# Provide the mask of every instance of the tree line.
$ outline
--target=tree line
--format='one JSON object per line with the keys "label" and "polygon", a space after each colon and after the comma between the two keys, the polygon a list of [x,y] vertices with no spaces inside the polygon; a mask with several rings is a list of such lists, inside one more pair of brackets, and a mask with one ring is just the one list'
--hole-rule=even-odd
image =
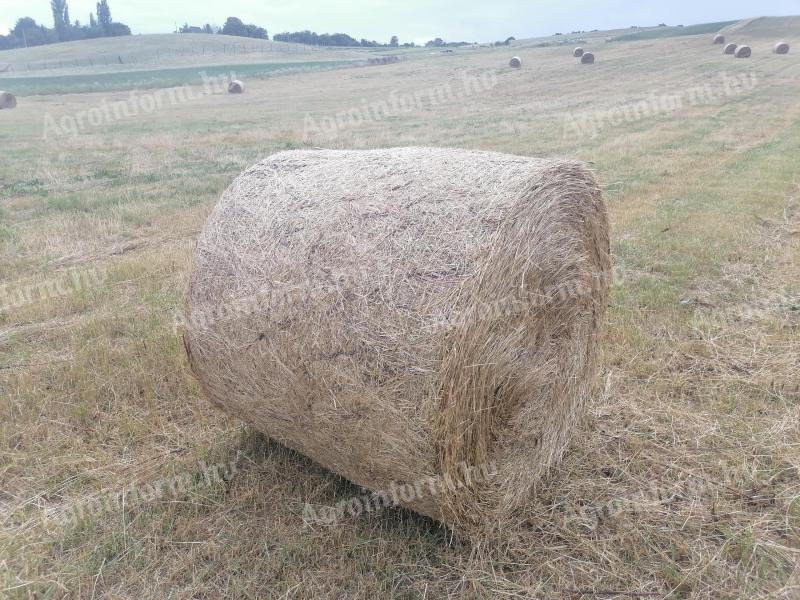
{"label": "tree line", "polygon": [[[359,40],[345,33],[338,33],[330,34],[326,33],[320,34],[308,30],[280,33],[273,36],[273,41],[278,41],[321,46],[338,46],[385,47],[400,47],[398,36],[392,36],[391,40],[387,43],[381,43],[374,40],[368,40],[364,38]],[[414,44],[405,43],[403,47],[412,47]]]}
{"label": "tree line", "polygon": [[[389,47],[400,47],[398,36],[393,36],[387,44],[363,38],[359,40],[345,33],[321,34],[307,30],[274,34],[272,39],[276,41],[321,46],[334,46]],[[267,30],[254,24],[245,24],[237,17],[229,17],[221,28],[207,23],[203,27],[191,26],[187,23],[178,29],[178,33],[197,33],[230,35],[268,40],[269,38]],[[414,47],[413,43],[405,43],[403,47]]]}
{"label": "tree line", "polygon": [[131,35],[131,30],[127,25],[113,21],[107,0],[102,0],[96,4],[96,17],[94,12],[90,13],[88,23],[83,25],[78,19],[71,21],[67,0],[50,0],[54,23],[53,29],[39,24],[32,18],[26,16],[18,20],[7,36],[0,35],[0,50],[43,45],[60,42],[107,37],[127,36]]}
{"label": "tree line", "polygon": [[[88,24],[82,24],[79,20],[71,21],[67,0],[50,0],[54,24],[53,29],[39,24],[30,17],[21,17],[7,36],[0,35],[0,50],[49,44],[59,42],[106,37],[126,36],[131,35],[131,29],[126,25],[112,20],[111,13],[107,0],[100,0],[96,5],[96,13],[90,13]],[[363,38],[359,40],[345,33],[321,34],[307,30],[302,31],[277,33],[272,38],[276,41],[322,46],[359,47],[386,47],[395,48],[401,46],[397,36],[392,36],[387,44]],[[202,27],[191,26],[186,22],[176,33],[194,33],[219,34],[268,40],[269,36],[266,28],[253,24],[246,24],[238,17],[229,17],[221,28],[207,23]],[[426,47],[453,46],[466,46],[468,42],[445,42],[440,37],[425,43]],[[402,44],[402,47],[416,47],[412,42]]]}

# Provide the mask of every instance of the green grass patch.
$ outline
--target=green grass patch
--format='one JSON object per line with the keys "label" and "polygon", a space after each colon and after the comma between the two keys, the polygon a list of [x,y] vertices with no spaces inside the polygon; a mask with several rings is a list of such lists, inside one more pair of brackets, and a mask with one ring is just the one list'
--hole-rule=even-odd
{"label": "green grass patch", "polygon": [[697,35],[715,33],[726,27],[736,24],[739,21],[722,22],[684,26],[664,27],[620,35],[613,38],[608,42],[625,42],[667,38]]}
{"label": "green grass patch", "polygon": [[167,88],[188,85],[203,85],[203,76],[213,78],[227,77],[234,73],[236,77],[256,79],[300,72],[340,68],[356,62],[348,60],[337,61],[314,61],[291,63],[275,63],[230,65],[166,69],[118,73],[106,73],[94,75],[76,75],[49,77],[6,77],[0,78],[4,87],[18,96],[41,95],[72,93],[107,92]]}

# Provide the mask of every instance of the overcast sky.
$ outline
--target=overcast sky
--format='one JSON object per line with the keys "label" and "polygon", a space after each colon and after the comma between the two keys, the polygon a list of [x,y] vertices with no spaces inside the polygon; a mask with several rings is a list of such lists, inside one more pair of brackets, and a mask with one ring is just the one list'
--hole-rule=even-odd
{"label": "overcast sky", "polygon": [[[114,20],[128,24],[135,33],[165,33],[173,31],[176,24],[222,24],[229,15],[266,27],[271,37],[276,32],[310,29],[322,33],[345,32],[355,37],[387,41],[393,35],[398,35],[402,41],[422,42],[440,36],[449,41],[493,41],[513,35],[518,38],[534,37],[575,30],[610,29],[634,25],[687,24],[731,20],[755,16],[800,14],[800,0],[620,0],[273,0],[214,0],[108,0]],[[29,16],[41,23],[53,27],[48,0],[0,0],[0,32],[5,33],[21,16]],[[71,19],[87,23],[89,12],[95,10],[95,1],[68,0]]]}

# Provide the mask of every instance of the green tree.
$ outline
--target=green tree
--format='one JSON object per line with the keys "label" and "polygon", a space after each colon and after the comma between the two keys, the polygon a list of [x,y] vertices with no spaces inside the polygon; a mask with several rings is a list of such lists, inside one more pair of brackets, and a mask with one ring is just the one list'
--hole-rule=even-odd
{"label": "green tree", "polygon": [[219,33],[226,35],[264,39],[268,39],[268,34],[266,29],[253,24],[246,25],[239,19],[235,17],[229,17],[222,28]]}
{"label": "green tree", "polygon": [[65,16],[66,0],[50,0],[51,8],[53,16],[55,30],[59,40],[63,40],[65,36],[66,25],[69,21],[65,21]]}
{"label": "green tree", "polygon": [[220,32],[221,34],[226,35],[245,37],[247,36],[247,26],[238,18],[229,16]]}
{"label": "green tree", "polygon": [[97,20],[99,25],[104,31],[106,35],[110,34],[112,21],[110,9],[106,0],[102,0],[97,3]]}
{"label": "green tree", "polygon": [[94,15],[95,14],[90,12],[89,19],[89,27],[93,29],[97,27],[97,23]]}
{"label": "green tree", "polygon": [[392,36],[389,45],[392,47],[398,47],[399,45],[399,40],[398,36],[394,35],[396,36]]}

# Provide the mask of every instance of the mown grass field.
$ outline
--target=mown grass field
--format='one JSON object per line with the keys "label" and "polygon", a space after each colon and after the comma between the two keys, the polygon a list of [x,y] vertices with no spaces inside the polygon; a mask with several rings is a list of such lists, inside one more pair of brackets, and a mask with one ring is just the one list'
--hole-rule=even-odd
{"label": "mown grass field", "polygon": [[247,64],[214,65],[202,67],[200,71],[195,67],[150,70],[122,71],[108,73],[42,76],[4,77],[0,82],[4,86],[14,90],[17,95],[73,94],[78,93],[160,89],[201,84],[204,77],[233,77],[255,79],[264,79],[274,76],[307,71],[332,69],[360,65],[361,61],[350,60],[346,61],[327,60],[299,62],[301,61]]}
{"label": "mown grass field", "polygon": [[[535,47],[541,40],[517,43],[512,49],[464,49],[448,55],[419,50],[399,64],[293,74],[249,81],[245,95],[204,94],[96,125],[86,118],[76,134],[45,129],[47,117],[60,124],[97,107],[129,100],[129,92],[24,94],[17,109],[0,115],[0,598],[632,598],[799,598],[800,592],[800,106],[800,58],[769,53],[777,37],[789,37],[797,20],[773,19],[726,34],[755,50],[749,61],[724,56],[707,34],[606,44],[602,33],[587,39],[599,62],[590,68],[576,63],[569,45]],[[455,146],[544,157],[565,156],[593,162],[612,217],[616,277],[595,401],[567,456],[502,547],[474,548],[433,522],[399,509],[351,517],[329,527],[304,523],[304,505],[329,506],[360,493],[357,488],[214,411],[204,400],[186,365],[178,324],[195,240],[218,196],[240,171],[272,152],[294,148],[367,148],[405,145]],[[130,494],[126,504],[65,521],[76,507],[119,491],[181,481],[152,501]],[[566,506],[598,507],[653,491],[634,509],[564,518]],[[229,479],[203,476],[207,465],[232,465]],[[389,112],[363,113],[365,103],[387,103]],[[521,71],[505,67],[512,52],[524,61]]]}

